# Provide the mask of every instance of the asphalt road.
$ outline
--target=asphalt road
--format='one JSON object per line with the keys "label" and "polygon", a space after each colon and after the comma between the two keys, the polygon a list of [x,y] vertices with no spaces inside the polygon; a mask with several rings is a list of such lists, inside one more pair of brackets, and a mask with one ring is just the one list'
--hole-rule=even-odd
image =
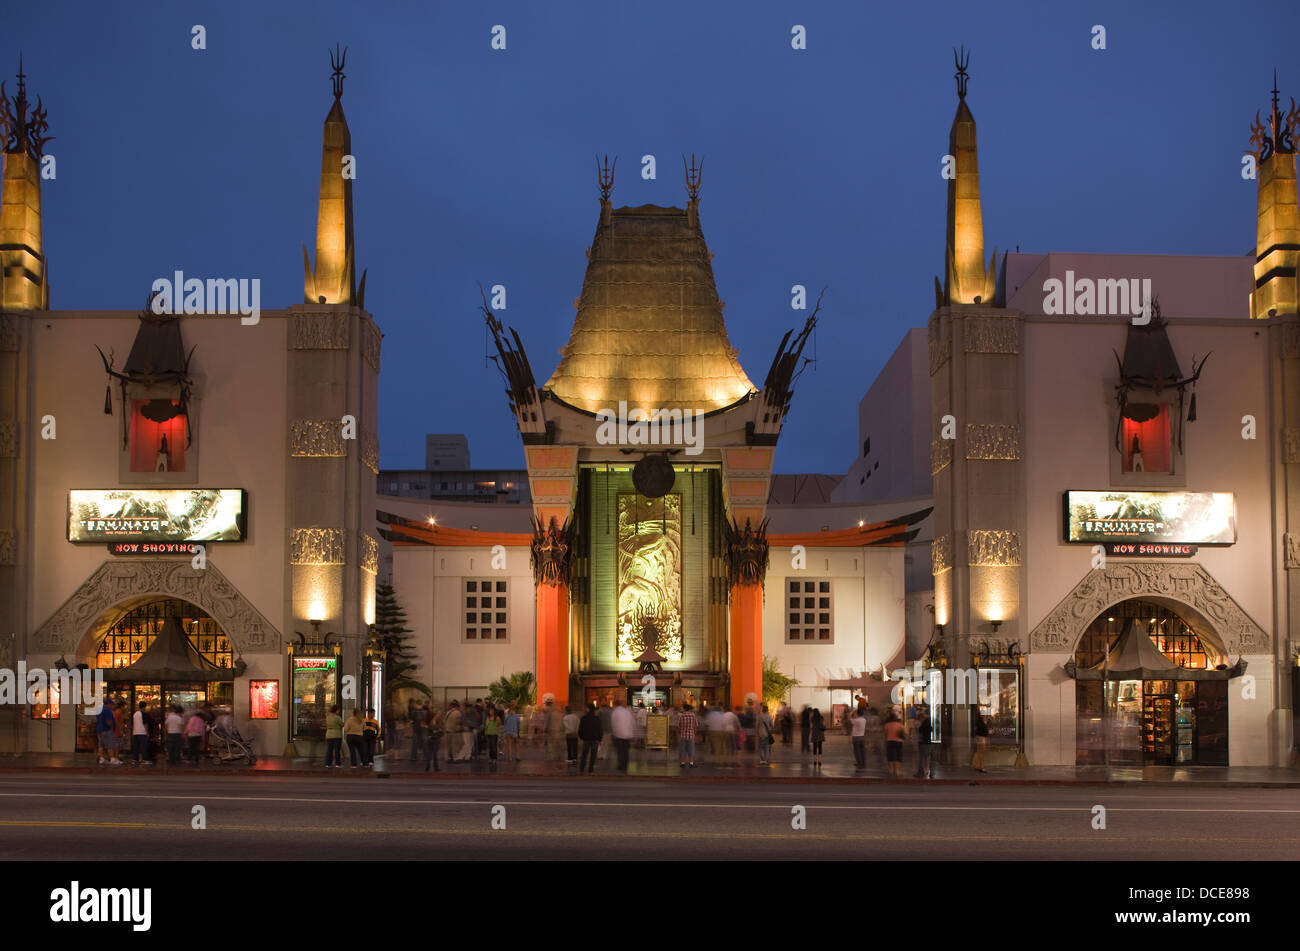
{"label": "asphalt road", "polygon": [[[455,860],[492,859],[1093,859],[1126,860],[1300,859],[1300,799],[1295,790],[1168,788],[918,786],[677,782],[645,780],[433,780],[266,777],[53,776],[49,773],[0,777],[0,860],[348,859]],[[1096,805],[1105,806],[1106,829],[1093,829]],[[195,806],[203,806],[206,828],[194,829]],[[795,829],[797,807],[802,807],[805,828]]]}

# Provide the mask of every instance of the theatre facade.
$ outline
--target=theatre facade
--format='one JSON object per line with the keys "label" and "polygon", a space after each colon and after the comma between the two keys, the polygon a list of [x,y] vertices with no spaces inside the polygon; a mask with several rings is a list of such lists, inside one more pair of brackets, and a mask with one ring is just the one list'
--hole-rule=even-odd
{"label": "theatre facade", "polygon": [[[45,116],[32,110],[21,75],[16,99],[8,103],[0,232],[3,308],[0,318],[0,667],[103,669],[110,696],[136,702],[228,705],[260,753],[280,754],[291,738],[307,749],[323,736],[324,708],[342,698],[345,677],[356,677],[358,699],[373,690],[366,651],[373,614],[378,542],[373,520],[380,332],[363,307],[364,281],[354,277],[351,184],[337,170],[350,148],[339,70],[325,127],[315,262],[307,262],[304,303],[282,309],[257,310],[255,275],[178,274],[165,262],[139,272],[141,310],[52,310],[42,235],[40,162]],[[0,751],[93,750],[91,727],[79,702],[52,689],[37,703],[0,707]],[[213,308],[214,290],[226,299]]]}

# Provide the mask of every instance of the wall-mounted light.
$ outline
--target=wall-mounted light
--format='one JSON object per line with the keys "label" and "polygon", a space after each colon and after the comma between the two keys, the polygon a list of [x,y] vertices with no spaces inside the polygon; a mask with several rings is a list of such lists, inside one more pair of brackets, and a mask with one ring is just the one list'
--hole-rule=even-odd
{"label": "wall-mounted light", "polygon": [[936,626],[937,633],[942,637],[944,632],[944,624],[939,622]]}
{"label": "wall-mounted light", "polygon": [[1000,619],[995,619],[991,621],[992,630],[995,635],[998,631],[1002,622]]}

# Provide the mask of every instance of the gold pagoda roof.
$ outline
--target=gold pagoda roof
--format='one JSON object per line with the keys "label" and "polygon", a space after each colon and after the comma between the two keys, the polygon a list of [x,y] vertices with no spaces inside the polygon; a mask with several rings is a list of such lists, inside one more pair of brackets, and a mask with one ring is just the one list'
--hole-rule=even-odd
{"label": "gold pagoda roof", "polygon": [[619,400],[626,400],[628,408],[713,411],[733,405],[755,391],[729,343],[706,244],[693,203],[690,209],[649,205],[612,209],[604,206],[592,247],[569,343],[560,350],[561,362],[543,388],[562,401],[584,411],[618,410]]}

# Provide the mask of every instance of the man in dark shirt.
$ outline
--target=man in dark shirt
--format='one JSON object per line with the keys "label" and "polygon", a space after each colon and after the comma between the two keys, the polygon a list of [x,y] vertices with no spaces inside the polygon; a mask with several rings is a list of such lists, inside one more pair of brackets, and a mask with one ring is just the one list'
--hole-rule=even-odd
{"label": "man in dark shirt", "polygon": [[588,703],[586,712],[579,722],[578,731],[578,737],[582,744],[581,758],[579,762],[579,774],[583,772],[594,773],[594,767],[596,756],[603,734],[600,718],[597,714],[595,703]]}

